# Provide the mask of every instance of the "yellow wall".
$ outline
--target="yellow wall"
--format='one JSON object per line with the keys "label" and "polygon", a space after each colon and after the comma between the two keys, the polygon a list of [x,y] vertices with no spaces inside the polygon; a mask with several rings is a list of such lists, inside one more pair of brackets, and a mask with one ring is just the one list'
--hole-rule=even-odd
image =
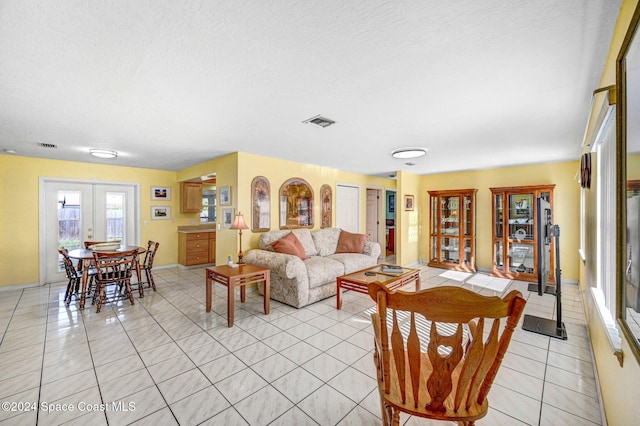
{"label": "yellow wall", "polygon": [[[314,191],[314,202],[313,207],[314,229],[319,229],[321,216],[319,197],[320,188],[324,184],[330,185],[333,197],[332,204],[332,212],[335,212],[335,200],[336,184],[341,183],[351,184],[360,186],[360,201],[361,209],[360,232],[365,234],[366,224],[366,188],[384,189],[389,188],[395,188],[395,181],[383,178],[347,172],[320,166],[293,162],[246,153],[238,153],[238,185],[231,190],[238,196],[233,200],[234,207],[244,213],[247,222],[250,227],[251,219],[251,184],[254,177],[263,176],[269,180],[271,192],[271,230],[279,230],[279,208],[278,195],[281,185],[287,180],[294,177],[301,178],[307,181]],[[249,230],[243,233],[243,249],[245,253],[249,248],[258,248],[258,240],[261,233],[253,233]],[[331,222],[335,227],[335,213]]]}
{"label": "yellow wall", "polygon": [[421,178],[420,193],[421,222],[424,226],[420,237],[420,255],[422,259],[429,259],[429,199],[427,191],[438,190],[474,188],[478,189],[476,197],[476,256],[478,269],[492,269],[492,209],[490,188],[495,187],[555,184],[553,199],[553,207],[554,223],[560,225],[561,231],[560,241],[562,276],[563,280],[577,281],[579,277],[579,258],[578,254],[579,242],[580,186],[574,178],[579,168],[578,161],[564,162],[452,173],[428,175]]}
{"label": "yellow wall", "polygon": [[[0,247],[0,286],[39,282],[39,177],[131,183],[140,184],[140,239],[137,243],[145,245],[147,240],[153,239],[161,243],[156,259],[156,265],[173,264],[177,263],[177,225],[188,225],[191,216],[179,214],[179,189],[176,183],[176,173],[149,169],[113,166],[6,155],[0,155],[0,233],[2,240]],[[150,220],[150,205],[164,205],[171,206],[174,220]],[[150,186],[167,186],[172,188],[171,201],[157,202],[150,199]],[[149,226],[142,226],[145,220]]]}
{"label": "yellow wall", "polygon": [[[397,176],[396,211],[396,236],[397,242],[396,263],[402,265],[408,265],[416,262],[420,260],[420,247],[423,240],[428,238],[428,223],[429,219],[428,200],[426,209],[424,206],[424,195],[420,190],[421,176],[408,172],[398,171]],[[414,210],[407,211],[405,207],[406,197],[414,195]]]}
{"label": "yellow wall", "polygon": [[[624,354],[624,363],[622,368],[613,354],[607,337],[604,331],[599,315],[594,307],[589,287],[597,285],[593,282],[589,282],[589,275],[587,271],[596,260],[594,247],[588,246],[585,251],[587,255],[586,264],[580,263],[580,286],[583,296],[591,341],[598,374],[607,422],[611,425],[623,425],[640,424],[640,406],[634,396],[638,394],[638,387],[640,383],[640,367],[623,335],[622,349]],[[600,87],[611,85],[615,84],[615,71],[616,59],[638,0],[624,0],[611,44],[606,66],[603,71]],[[587,211],[593,211],[597,208],[595,195],[587,197],[588,202],[586,206]],[[600,113],[598,104],[596,104],[591,115],[596,116]],[[588,229],[587,234],[595,234],[595,225],[592,229]],[[590,192],[594,192],[593,185]]]}

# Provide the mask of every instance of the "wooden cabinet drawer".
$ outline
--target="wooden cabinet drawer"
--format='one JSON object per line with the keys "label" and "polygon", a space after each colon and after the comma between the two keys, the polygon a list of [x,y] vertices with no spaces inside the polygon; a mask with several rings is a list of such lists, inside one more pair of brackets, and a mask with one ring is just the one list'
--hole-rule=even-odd
{"label": "wooden cabinet drawer", "polygon": [[208,238],[207,240],[201,241],[187,241],[186,243],[186,247],[187,255],[192,254],[190,253],[204,252],[208,252],[209,250],[209,243]]}
{"label": "wooden cabinet drawer", "polygon": [[199,240],[203,240],[205,241],[209,239],[209,234],[211,233],[206,232],[203,232],[199,233],[187,233],[186,236],[186,240],[189,241]]}
{"label": "wooden cabinet drawer", "polygon": [[187,253],[185,261],[185,265],[187,266],[200,264],[209,263],[209,255],[208,251],[204,252]]}

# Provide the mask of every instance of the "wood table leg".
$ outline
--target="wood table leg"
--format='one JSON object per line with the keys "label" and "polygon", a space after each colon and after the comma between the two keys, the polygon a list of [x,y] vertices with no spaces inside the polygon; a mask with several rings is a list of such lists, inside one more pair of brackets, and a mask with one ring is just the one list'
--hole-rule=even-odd
{"label": "wood table leg", "polygon": [[337,279],[337,288],[336,292],[337,300],[337,309],[340,310],[342,306],[341,291],[341,284],[340,279]]}
{"label": "wood table leg", "polygon": [[264,277],[264,312],[268,315],[270,311],[270,274],[267,272]]}
{"label": "wood table leg", "polygon": [[80,310],[83,310],[85,306],[87,286],[88,280],[88,276],[89,268],[91,263],[91,259],[87,258],[82,260],[83,269],[82,278],[82,291],[80,297]]}
{"label": "wood table leg", "polygon": [[245,303],[246,299],[246,286],[245,284],[241,284],[240,287],[241,303]]}
{"label": "wood table leg", "polygon": [[421,284],[420,273],[416,273],[416,291],[420,291],[421,287]]}
{"label": "wood table leg", "polygon": [[228,327],[232,327],[233,326],[234,318],[234,287],[233,282],[229,281],[228,280],[227,285],[228,293],[227,298],[228,320]]}
{"label": "wood table leg", "polygon": [[212,280],[208,272],[207,271],[206,282],[206,312],[210,312],[212,308]]}

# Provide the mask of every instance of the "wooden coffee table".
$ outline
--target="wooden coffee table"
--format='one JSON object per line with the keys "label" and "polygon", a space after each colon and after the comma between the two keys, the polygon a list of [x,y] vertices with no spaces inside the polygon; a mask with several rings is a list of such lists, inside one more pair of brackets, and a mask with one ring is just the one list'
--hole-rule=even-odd
{"label": "wooden coffee table", "polygon": [[[382,272],[382,265],[376,265],[376,266],[365,269],[341,276],[337,277],[336,281],[337,289],[337,310],[341,309],[342,305],[342,289],[349,290],[364,294],[368,294],[368,285],[373,282],[379,282],[385,284],[386,287],[392,290],[402,287],[410,283],[415,281],[416,285],[416,290],[420,290],[420,269],[404,268],[402,273],[390,273]],[[374,273],[376,275],[365,275],[366,272]]]}
{"label": "wooden coffee table", "polygon": [[268,316],[270,307],[270,269],[250,264],[240,264],[238,267],[232,268],[226,265],[217,266],[206,268],[206,312],[210,312],[212,308],[212,286],[214,281],[227,287],[228,327],[232,327],[234,320],[234,291],[236,287],[240,287],[241,301],[243,304],[246,300],[246,285],[255,283],[264,282],[264,312]]}

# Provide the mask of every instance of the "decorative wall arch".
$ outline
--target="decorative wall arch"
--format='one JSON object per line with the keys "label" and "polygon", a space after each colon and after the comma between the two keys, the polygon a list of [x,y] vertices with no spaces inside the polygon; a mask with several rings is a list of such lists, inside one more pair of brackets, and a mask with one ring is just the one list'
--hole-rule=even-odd
{"label": "decorative wall arch", "polygon": [[280,229],[313,228],[314,221],[313,218],[313,205],[314,195],[313,190],[309,183],[303,179],[299,178],[291,178],[284,182],[279,191],[280,220],[279,221]]}

